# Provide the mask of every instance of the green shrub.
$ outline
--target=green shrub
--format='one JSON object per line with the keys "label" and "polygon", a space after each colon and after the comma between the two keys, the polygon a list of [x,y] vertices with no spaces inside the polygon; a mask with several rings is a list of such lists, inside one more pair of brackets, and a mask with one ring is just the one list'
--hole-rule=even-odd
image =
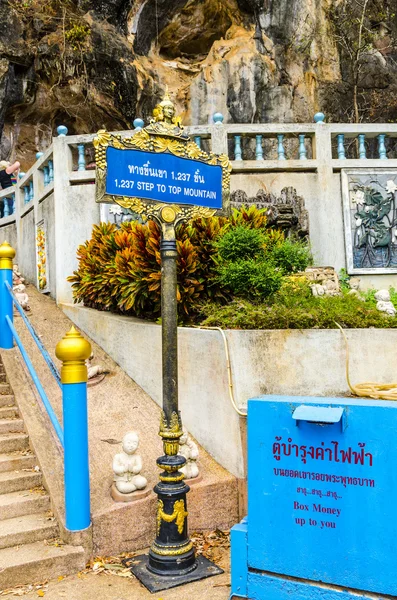
{"label": "green shrub", "polygon": [[[124,223],[118,231],[114,225],[103,223],[94,227],[92,238],[79,248],[77,253],[79,261],[78,269],[68,279],[72,284],[74,301],[102,310],[108,310],[156,320],[161,314],[161,281],[160,230],[154,222],[150,221],[145,226],[137,222]],[[199,311],[202,302],[213,300],[219,303],[225,303],[231,299],[231,291],[227,286],[219,284],[217,273],[217,254],[216,241],[227,229],[238,227],[244,224],[247,229],[264,228],[266,223],[265,211],[251,207],[247,209],[243,207],[240,211],[234,210],[230,219],[223,217],[200,218],[178,227],[176,232],[178,257],[177,262],[177,295],[179,316],[181,320],[193,319]]]}
{"label": "green shrub", "polygon": [[226,261],[240,261],[250,259],[264,258],[264,236],[261,230],[248,228],[245,226],[237,226],[236,228],[230,229],[220,238],[216,246],[218,250],[220,258]]}
{"label": "green shrub", "polygon": [[305,270],[309,264],[312,264],[312,256],[309,246],[305,243],[287,239],[283,243],[275,245],[272,249],[270,255],[274,264],[280,268],[284,274],[295,273]]}
{"label": "green shrub", "polygon": [[225,263],[220,266],[218,278],[221,285],[227,287],[236,295],[253,299],[257,298],[260,299],[268,297],[280,288],[282,280],[282,273],[274,267],[272,263],[264,261],[258,261],[251,259]]}

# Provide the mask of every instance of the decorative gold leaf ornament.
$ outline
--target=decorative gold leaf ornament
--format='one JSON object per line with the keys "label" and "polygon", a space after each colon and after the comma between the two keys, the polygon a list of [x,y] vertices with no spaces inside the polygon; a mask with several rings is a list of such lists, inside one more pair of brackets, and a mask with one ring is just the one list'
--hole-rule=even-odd
{"label": "decorative gold leaf ornament", "polygon": [[[186,135],[182,126],[180,117],[175,115],[175,108],[169,96],[167,91],[164,98],[155,108],[149,125],[138,131],[130,137],[123,138],[119,135],[100,130],[93,142],[95,147],[96,165],[96,202],[116,203],[141,215],[144,219],[151,218],[159,222],[176,223],[198,217],[208,217],[217,214],[223,214],[228,211],[229,203],[230,175],[232,168],[227,156],[204,152],[199,146]],[[205,164],[218,165],[222,168],[223,210],[185,204],[177,205],[165,203],[161,203],[148,199],[106,194],[106,153],[108,146],[120,149],[130,149],[157,153],[167,153],[178,157],[196,160]],[[174,220],[170,221],[172,211],[163,207],[172,207],[175,215]],[[162,215],[167,216],[164,220]]]}

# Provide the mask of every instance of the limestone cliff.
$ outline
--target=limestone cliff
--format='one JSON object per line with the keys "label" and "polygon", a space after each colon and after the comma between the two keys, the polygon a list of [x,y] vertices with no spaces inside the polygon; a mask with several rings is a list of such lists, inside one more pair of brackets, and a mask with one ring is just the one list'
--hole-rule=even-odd
{"label": "limestone cliff", "polygon": [[17,0],[10,3],[0,0],[0,110],[1,158],[16,154],[29,163],[35,152],[46,147],[58,124],[67,124],[70,133],[92,132],[103,126],[112,129],[130,128],[135,116],[147,117],[167,84],[187,124],[207,123],[215,111],[222,111],[226,122],[311,121],[314,113],[321,109],[333,120],[392,120],[397,106],[397,19],[392,9],[395,0]]}

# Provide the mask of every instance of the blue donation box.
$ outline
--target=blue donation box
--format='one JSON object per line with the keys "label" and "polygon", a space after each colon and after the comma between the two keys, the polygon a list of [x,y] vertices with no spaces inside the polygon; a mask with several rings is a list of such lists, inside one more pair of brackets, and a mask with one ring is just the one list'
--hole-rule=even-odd
{"label": "blue donation box", "polygon": [[397,403],[362,399],[265,396],[248,401],[248,517],[233,528],[231,536],[232,556],[232,596],[257,600],[349,600],[397,597]]}

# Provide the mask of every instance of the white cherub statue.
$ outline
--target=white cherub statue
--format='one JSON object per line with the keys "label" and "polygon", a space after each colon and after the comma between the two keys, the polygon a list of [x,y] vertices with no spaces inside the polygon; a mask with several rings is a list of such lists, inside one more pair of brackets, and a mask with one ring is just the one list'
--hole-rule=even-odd
{"label": "white cherub statue", "polygon": [[114,480],[116,489],[123,494],[129,494],[137,490],[143,490],[147,484],[147,479],[140,474],[142,467],[142,460],[140,456],[135,454],[139,444],[139,438],[137,433],[132,431],[125,434],[122,441],[122,445],[123,451],[115,455],[113,462]]}
{"label": "white cherub statue", "polygon": [[384,289],[379,291],[374,295],[377,302],[376,308],[380,311],[385,313],[391,316],[396,316],[396,309],[391,301],[391,299],[389,291]]}
{"label": "white cherub statue", "polygon": [[20,284],[13,286],[13,290],[18,301],[21,306],[24,310],[28,311],[30,310],[29,303],[29,298],[26,292],[26,288],[24,284],[20,282]]}
{"label": "white cherub statue", "polygon": [[196,444],[192,441],[188,435],[187,431],[184,428],[183,433],[180,439],[179,444],[179,454],[186,458],[186,464],[179,470],[184,473],[186,479],[192,479],[198,477],[199,471],[197,464],[197,460],[199,456],[198,448]]}

